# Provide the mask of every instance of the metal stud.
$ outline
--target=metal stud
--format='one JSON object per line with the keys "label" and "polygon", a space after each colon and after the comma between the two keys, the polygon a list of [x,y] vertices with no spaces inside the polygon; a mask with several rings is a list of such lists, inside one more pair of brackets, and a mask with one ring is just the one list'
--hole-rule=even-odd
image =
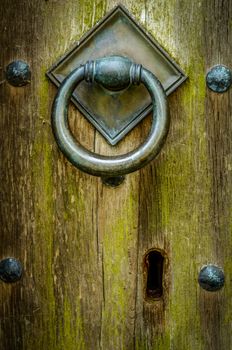
{"label": "metal stud", "polygon": [[114,177],[101,177],[102,181],[103,184],[111,187],[117,187],[123,183],[125,179],[125,176],[116,176]]}
{"label": "metal stud", "polygon": [[17,87],[21,87],[27,85],[31,80],[31,73],[29,65],[25,62],[21,60],[16,60],[12,62],[6,67],[6,69],[5,74],[7,82],[11,85]]}
{"label": "metal stud", "polygon": [[220,290],[223,287],[225,280],[223,269],[215,265],[210,264],[203,267],[202,268],[199,274],[198,281],[201,287],[206,290],[212,292]]}
{"label": "metal stud", "polygon": [[7,283],[11,283],[16,282],[21,279],[23,269],[21,263],[17,259],[13,258],[9,257],[11,258],[7,258],[0,261],[0,279],[5,282]]}
{"label": "metal stud", "polygon": [[208,88],[215,92],[220,93],[226,92],[230,87],[232,84],[232,74],[231,70],[227,67],[223,65],[217,65],[213,67],[212,67],[209,72],[208,72],[206,77],[206,81]]}

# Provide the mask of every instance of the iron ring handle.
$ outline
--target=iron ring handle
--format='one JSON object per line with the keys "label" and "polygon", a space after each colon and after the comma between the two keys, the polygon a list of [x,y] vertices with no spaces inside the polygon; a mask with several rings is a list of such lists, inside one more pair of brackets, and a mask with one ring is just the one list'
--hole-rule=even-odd
{"label": "iron ring handle", "polygon": [[[54,135],[59,148],[72,164],[81,170],[92,175],[99,176],[114,176],[123,175],[138,170],[144,166],[157,156],[167,136],[169,125],[169,118],[167,108],[166,96],[161,84],[157,78],[148,70],[137,64],[132,63],[128,58],[117,56],[103,58],[88,62],[74,70],[68,75],[62,83],[58,91],[53,104],[52,113],[52,126]],[[149,92],[153,103],[153,120],[150,132],[144,143],[134,150],[126,154],[113,157],[96,154],[87,150],[76,141],[69,128],[68,121],[68,105],[74,90],[80,82],[84,79],[89,82],[95,81],[109,89],[114,90],[121,89],[131,84],[136,84],[143,83]]]}

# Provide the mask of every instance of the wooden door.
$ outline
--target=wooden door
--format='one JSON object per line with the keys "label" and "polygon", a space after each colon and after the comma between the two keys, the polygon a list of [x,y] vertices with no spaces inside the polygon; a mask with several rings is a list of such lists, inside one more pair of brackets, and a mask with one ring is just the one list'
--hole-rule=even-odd
{"label": "wooden door", "polygon": [[[188,80],[168,98],[171,126],[167,141],[159,157],[141,170],[129,175],[121,186],[114,188],[103,185],[100,179],[79,171],[68,162],[58,149],[51,130],[51,106],[57,90],[45,76],[45,71],[111,9],[119,2],[111,0],[1,0],[1,74],[0,155],[1,162],[0,203],[0,258],[15,257],[23,264],[24,272],[20,281],[12,284],[0,282],[0,349],[5,350],[101,350],[169,350],[232,350],[232,216],[232,121],[231,90],[223,94],[217,94],[207,89],[205,82],[207,70],[216,64],[220,63],[231,67],[232,31],[232,0],[123,0],[122,3],[140,23],[178,63],[188,76]],[[132,150],[142,142],[150,128],[150,117],[146,118],[115,147],[111,147],[74,107],[70,105],[70,122],[75,135],[87,149],[103,154],[113,155]],[[225,285],[220,291],[211,293],[201,289],[198,283],[198,275],[202,266],[211,263],[222,267],[225,274]],[[29,63],[31,70],[31,83],[23,87],[14,87],[6,82],[4,72],[6,66],[15,59],[21,59]],[[148,252],[156,250],[155,269],[162,263],[159,253],[163,256],[163,274],[159,294],[152,296],[147,289]]]}

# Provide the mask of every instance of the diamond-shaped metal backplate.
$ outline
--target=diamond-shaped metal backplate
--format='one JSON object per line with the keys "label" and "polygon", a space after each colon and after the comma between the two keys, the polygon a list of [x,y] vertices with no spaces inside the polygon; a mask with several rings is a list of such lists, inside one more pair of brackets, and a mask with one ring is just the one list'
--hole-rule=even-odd
{"label": "diamond-shaped metal backplate", "polygon": [[[86,34],[82,40],[77,43],[75,47],[56,63],[52,67],[47,73],[48,76],[58,87],[67,75],[74,69],[90,60],[102,57],[115,55],[120,56],[126,56],[136,63],[142,64],[146,68],[153,72],[161,82],[165,90],[167,95],[174,91],[186,78],[185,74],[169,56],[135,21],[130,15],[125,8],[119,5],[104,17],[91,31]],[[115,145],[119,141],[150,112],[152,108],[150,96],[143,85],[136,86],[132,85],[125,91],[115,92],[109,91],[96,84],[89,84],[83,81],[73,93],[72,100],[75,105],[108,141],[111,145]]]}

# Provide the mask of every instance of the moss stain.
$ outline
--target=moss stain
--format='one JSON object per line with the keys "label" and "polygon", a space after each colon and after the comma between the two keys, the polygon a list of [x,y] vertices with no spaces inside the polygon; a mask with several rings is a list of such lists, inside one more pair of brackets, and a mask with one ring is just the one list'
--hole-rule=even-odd
{"label": "moss stain", "polygon": [[[54,214],[53,209],[53,193],[52,154],[52,150],[49,138],[49,132],[47,132],[46,125],[43,129],[43,121],[47,119],[48,101],[49,97],[48,88],[48,83],[46,78],[42,78],[38,91],[39,99],[39,104],[37,124],[35,127],[35,138],[32,151],[32,160],[33,164],[32,171],[34,181],[35,201],[35,225],[36,233],[35,237],[37,249],[35,251],[35,265],[36,275],[39,275],[40,282],[40,286],[42,293],[42,304],[39,306],[43,315],[43,321],[46,328],[46,337],[43,338],[43,345],[41,344],[38,346],[55,346],[55,300],[53,284],[53,278],[54,274],[53,267],[53,237],[54,233],[53,218]],[[44,77],[44,69],[41,73],[41,77]]]}
{"label": "moss stain", "polygon": [[104,268],[105,292],[108,292],[105,296],[105,303],[102,318],[103,328],[107,335],[105,333],[105,337],[110,339],[110,343],[121,349],[126,349],[123,339],[127,337],[126,331],[127,327],[128,315],[131,312],[130,307],[132,298],[133,290],[130,290],[129,275],[129,269],[130,265],[129,252],[135,249],[136,240],[133,234],[135,223],[136,201],[132,194],[131,194],[124,198],[125,201],[123,207],[117,213],[114,220],[108,219],[105,223],[103,244],[104,254]]}
{"label": "moss stain", "polygon": [[[79,305],[78,307],[79,301],[78,299],[75,309],[74,301],[70,302],[69,298],[66,296],[64,300],[63,311],[63,319],[58,320],[61,338],[59,344],[57,344],[57,350],[61,350],[65,349],[72,350],[84,350],[86,349],[84,337],[82,321],[81,322],[80,313],[81,311]],[[77,315],[75,318],[75,314]]]}

